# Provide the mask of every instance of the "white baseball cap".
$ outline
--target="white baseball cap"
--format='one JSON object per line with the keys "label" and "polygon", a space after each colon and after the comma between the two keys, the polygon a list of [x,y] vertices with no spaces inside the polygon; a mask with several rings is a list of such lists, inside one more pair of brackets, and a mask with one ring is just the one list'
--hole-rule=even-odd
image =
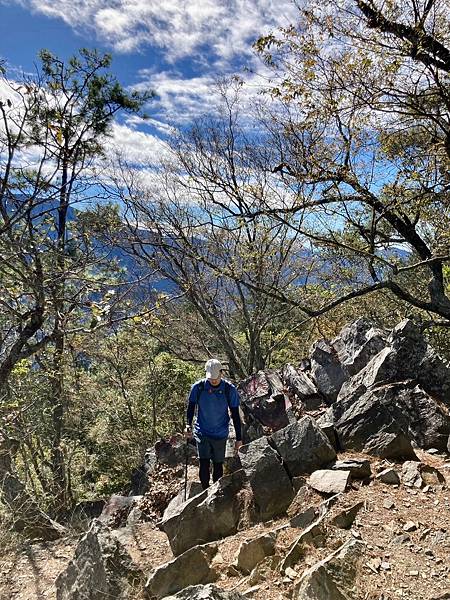
{"label": "white baseball cap", "polygon": [[221,378],[222,365],[220,361],[216,359],[211,359],[206,362],[205,366],[206,376],[207,379],[213,379],[213,380]]}

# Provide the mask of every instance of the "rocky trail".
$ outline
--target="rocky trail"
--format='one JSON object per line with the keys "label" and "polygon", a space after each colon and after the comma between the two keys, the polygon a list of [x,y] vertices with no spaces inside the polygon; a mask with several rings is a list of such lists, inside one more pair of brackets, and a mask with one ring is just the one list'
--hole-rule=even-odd
{"label": "rocky trail", "polygon": [[442,600],[450,597],[450,369],[427,344],[418,329],[408,320],[390,332],[378,330],[362,319],[343,330],[336,340],[316,342],[309,358],[296,368],[289,366],[278,372],[260,372],[240,385],[246,439],[238,458],[228,458],[225,476],[204,492],[196,482],[196,470],[191,460],[187,501],[183,497],[184,444],[177,438],[158,444],[134,477],[132,495],[111,497],[99,517],[86,524],[88,532],[53,542],[37,542],[14,554],[1,557],[0,599],[100,600],[106,598],[136,599],[285,600]]}

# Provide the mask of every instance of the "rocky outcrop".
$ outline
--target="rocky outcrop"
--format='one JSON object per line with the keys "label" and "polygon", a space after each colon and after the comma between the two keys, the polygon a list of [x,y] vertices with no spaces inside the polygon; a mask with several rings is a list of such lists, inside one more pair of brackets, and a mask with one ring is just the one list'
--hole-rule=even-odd
{"label": "rocky outcrop", "polygon": [[336,352],[339,360],[342,366],[351,377],[358,372],[376,355],[387,345],[388,332],[375,327],[371,321],[365,318],[361,318],[344,327],[338,336],[332,341],[332,345]]}
{"label": "rocky outcrop", "polygon": [[193,547],[171,561],[157,568],[150,575],[145,586],[146,594],[150,597],[160,598],[177,592],[193,585],[210,583],[216,580],[218,576],[216,572],[211,566],[211,561],[217,551],[217,544],[206,544]]}
{"label": "rocky outcrop", "polygon": [[450,369],[427,343],[418,327],[411,320],[404,320],[393,329],[388,339],[388,345],[375,356],[353,377],[343,384],[339,394],[339,399],[350,396],[358,396],[377,384],[400,382],[408,380],[420,385],[425,392],[450,406]]}
{"label": "rocky outcrop", "polygon": [[[373,387],[360,395],[359,388],[350,390],[329,409],[325,418],[333,423],[342,446],[347,449],[360,450],[376,449],[375,438],[383,432],[394,434],[401,434],[408,440],[412,440],[421,448],[430,448],[445,449],[450,431],[450,417],[445,409],[441,406],[421,388],[410,383],[401,382]],[[401,456],[397,453],[389,457]],[[383,455],[375,452],[379,456]]]}
{"label": "rocky outcrop", "polygon": [[296,403],[300,402],[304,410],[311,411],[318,409],[323,404],[323,398],[312,380],[305,372],[296,369],[292,365],[288,364],[281,369],[281,377],[284,385],[288,392],[289,396],[295,398]]}
{"label": "rocky outcrop", "polygon": [[282,458],[289,472],[292,477],[305,473],[309,473],[332,461],[336,458],[336,453],[326,436],[311,417],[305,416],[298,421],[272,434],[271,439],[273,444]]}
{"label": "rocky outcrop", "polygon": [[242,466],[246,474],[253,493],[254,502],[258,519],[262,520],[269,519],[284,512],[292,501],[294,493],[290,478],[282,464],[280,456],[271,446],[267,438],[263,437],[240,448],[239,455]]}
{"label": "rocky outcrop", "polygon": [[102,600],[106,598],[127,599],[130,591],[144,575],[133,562],[130,556],[122,545],[112,534],[109,528],[98,520],[94,520],[89,530],[81,539],[76,549],[74,557],[67,567],[58,577],[56,581],[57,600]]}
{"label": "rocky outcrop", "polygon": [[240,521],[246,508],[240,493],[243,489],[246,479],[245,473],[242,469],[223,477],[208,489],[180,505],[170,517],[161,521],[158,526],[167,534],[171,548],[175,556],[179,555],[194,546],[211,542],[236,533]]}
{"label": "rocky outcrop", "polygon": [[349,373],[341,363],[335,349],[331,343],[323,339],[316,342],[312,347],[310,356],[311,362],[311,375],[319,391],[329,404],[335,401],[343,384],[349,377]]}

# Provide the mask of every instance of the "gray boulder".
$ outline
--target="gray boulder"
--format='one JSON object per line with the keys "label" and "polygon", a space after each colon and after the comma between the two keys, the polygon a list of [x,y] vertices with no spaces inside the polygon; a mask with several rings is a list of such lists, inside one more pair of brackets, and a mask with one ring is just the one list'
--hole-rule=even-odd
{"label": "gray boulder", "polygon": [[343,384],[349,377],[349,373],[341,363],[334,347],[329,341],[323,339],[317,341],[313,346],[310,353],[311,367],[311,376],[317,388],[327,401],[330,404],[335,401]]}
{"label": "gray boulder", "polygon": [[239,570],[247,574],[251,572],[256,565],[262,561],[265,557],[273,555],[275,551],[276,534],[272,533],[266,533],[248,541],[243,542],[239,547],[237,561],[236,565]]}
{"label": "gray boulder", "polygon": [[[177,512],[178,507],[182,505],[185,501],[185,491],[183,487],[180,491],[169,503],[163,515],[163,520],[167,520]],[[192,481],[188,481],[186,487],[186,501],[202,493],[203,489],[201,483]]]}
{"label": "gray boulder", "polygon": [[[425,449],[430,448],[445,449],[450,431],[450,417],[440,405],[420,387],[408,382],[399,382],[371,388],[360,395],[358,388],[340,399],[328,410],[325,418],[333,423],[342,446],[347,449],[358,450],[375,450],[375,454],[382,457],[384,453],[376,452],[377,445],[375,441],[383,433],[396,434],[414,442],[420,447]],[[396,457],[401,455],[397,452],[388,456],[385,451],[384,457]],[[412,456],[412,450],[404,446],[408,456]]]}
{"label": "gray boulder", "polygon": [[316,410],[322,405],[323,399],[310,377],[305,372],[295,369],[292,365],[288,364],[281,370],[281,375],[283,382],[289,393],[302,403],[304,410]]}
{"label": "gray boulder", "polygon": [[357,600],[356,596],[352,590],[352,585],[356,575],[358,563],[364,553],[364,544],[356,540],[350,540],[345,543],[333,553],[303,572],[300,580],[294,589],[292,596],[293,600]]}
{"label": "gray boulder", "polygon": [[167,534],[171,548],[175,556],[179,555],[194,546],[211,542],[236,533],[240,521],[245,507],[240,494],[246,482],[245,472],[241,469],[229,475],[224,476],[206,490],[181,504],[170,517],[159,522],[158,526]]}
{"label": "gray boulder", "polygon": [[94,520],[88,532],[82,537],[68,566],[57,578],[55,583],[57,600],[103,600],[107,597],[119,600],[125,600],[134,585],[143,578],[143,574],[134,563],[122,544],[111,533],[110,529],[98,520]]}
{"label": "gray boulder", "polygon": [[406,461],[402,466],[402,483],[408,487],[414,487],[421,488],[427,485],[441,485],[445,484],[445,478],[439,470],[433,467],[418,461]]}
{"label": "gray boulder", "polygon": [[369,361],[363,369],[343,384],[339,393],[338,399],[350,396],[357,397],[373,386],[380,383],[404,381],[409,379],[418,384],[427,393],[450,405],[450,368],[444,362],[426,342],[419,328],[410,320],[406,319],[397,325],[392,331],[388,339],[388,345]]}
{"label": "gray boulder", "polygon": [[294,477],[303,473],[309,473],[336,459],[336,453],[326,436],[311,417],[306,416],[298,421],[271,435],[271,439],[278,452],[282,458],[291,476]]}
{"label": "gray boulder", "polygon": [[193,547],[171,561],[155,569],[150,575],[145,586],[146,594],[151,597],[161,598],[170,594],[176,593],[185,588],[193,585],[211,583],[217,579],[217,573],[211,566],[211,560],[217,552],[217,544],[206,544]]}
{"label": "gray boulder", "polygon": [[246,597],[235,591],[228,591],[222,590],[212,585],[199,585],[195,586],[191,586],[181,591],[173,596],[168,596],[163,600],[245,600]]}
{"label": "gray boulder", "polygon": [[367,363],[385,347],[387,346],[387,332],[375,327],[371,321],[365,318],[361,318],[356,321],[344,327],[338,336],[332,341],[332,345],[335,349],[340,362],[349,375],[353,375],[360,371]]}
{"label": "gray boulder", "polygon": [[277,453],[271,446],[267,438],[263,437],[240,448],[239,455],[242,466],[247,476],[253,495],[258,519],[266,520],[285,512],[294,497],[294,491],[289,477]]}
{"label": "gray boulder", "polygon": [[401,433],[383,430],[374,435],[368,440],[364,449],[367,453],[382,458],[396,460],[415,459],[417,458],[409,438],[405,434]]}

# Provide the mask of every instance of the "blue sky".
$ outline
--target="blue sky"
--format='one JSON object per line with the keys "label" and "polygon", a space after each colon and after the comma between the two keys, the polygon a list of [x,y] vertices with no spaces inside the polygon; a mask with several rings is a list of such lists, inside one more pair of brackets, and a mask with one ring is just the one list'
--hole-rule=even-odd
{"label": "blue sky", "polygon": [[112,71],[124,85],[154,89],[159,98],[150,104],[147,111],[153,119],[148,123],[141,123],[136,118],[120,124],[115,131],[119,144],[126,144],[140,156],[146,144],[155,146],[155,140],[164,136],[170,126],[186,125],[195,118],[212,111],[215,102],[214,79],[238,73],[247,79],[249,94],[259,89],[259,78],[264,68],[250,46],[257,36],[295,21],[296,8],[290,0],[42,0],[0,0],[0,57],[7,59],[10,67],[31,72],[39,50],[45,47],[62,58],[67,58],[81,47],[95,47],[113,55]]}

